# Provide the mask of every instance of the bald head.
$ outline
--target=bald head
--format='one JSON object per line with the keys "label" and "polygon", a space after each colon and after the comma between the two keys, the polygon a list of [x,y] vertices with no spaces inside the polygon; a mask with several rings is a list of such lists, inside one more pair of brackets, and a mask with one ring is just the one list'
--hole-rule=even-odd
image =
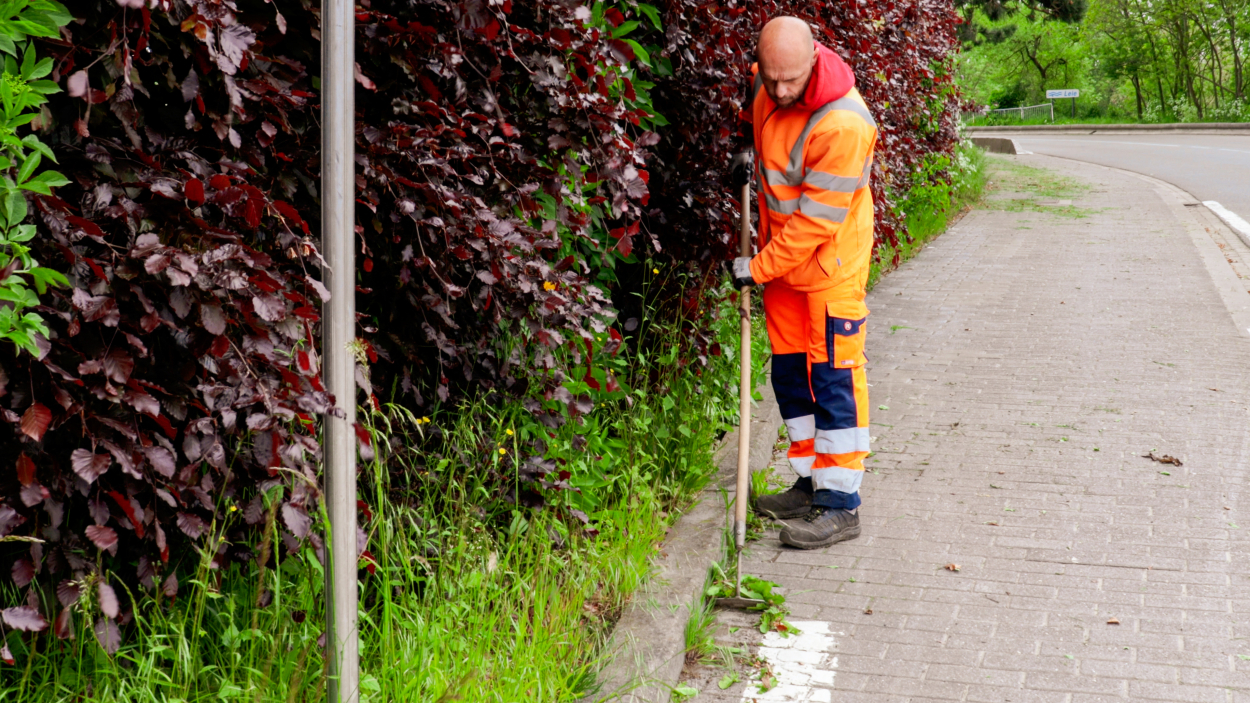
{"label": "bald head", "polygon": [[783,16],[770,20],[761,31],[757,47],[759,70],[765,90],[779,107],[788,107],[796,102],[804,93],[817,57],[812,33],[807,23],[795,17]]}

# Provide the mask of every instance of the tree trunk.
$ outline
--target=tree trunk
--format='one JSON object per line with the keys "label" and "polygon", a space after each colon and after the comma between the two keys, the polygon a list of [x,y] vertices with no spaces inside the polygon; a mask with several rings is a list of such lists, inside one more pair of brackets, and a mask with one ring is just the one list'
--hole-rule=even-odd
{"label": "tree trunk", "polygon": [[1139,120],[1143,118],[1143,100],[1139,76],[1137,71],[1135,70],[1131,78],[1135,93],[1136,105],[1137,113]]}
{"label": "tree trunk", "polygon": [[1210,58],[1208,62],[1211,68],[1212,95],[1215,107],[1219,108],[1221,91],[1228,92],[1224,84],[1223,64],[1221,58],[1221,53],[1214,40],[1214,33],[1206,24],[1207,17],[1205,13],[1199,16],[1195,14],[1194,18],[1201,32],[1206,39],[1211,52]]}
{"label": "tree trunk", "polygon": [[1161,114],[1167,110],[1167,104],[1163,84],[1159,53],[1155,43],[1153,35],[1140,8],[1140,0],[1137,3],[1139,17],[1141,17],[1141,24],[1143,29],[1143,33],[1150,47],[1156,85],[1160,103],[1160,108]]}
{"label": "tree trunk", "polygon": [[1243,64],[1239,47],[1236,21],[1238,16],[1229,6],[1228,0],[1220,0],[1220,4],[1223,11],[1227,27],[1233,63],[1233,98],[1240,101],[1244,96]]}

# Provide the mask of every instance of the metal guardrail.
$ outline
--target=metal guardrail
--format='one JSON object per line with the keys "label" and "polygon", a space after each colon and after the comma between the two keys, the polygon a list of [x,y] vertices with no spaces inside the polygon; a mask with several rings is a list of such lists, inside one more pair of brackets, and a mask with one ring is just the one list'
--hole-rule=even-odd
{"label": "metal guardrail", "polygon": [[1053,122],[1054,118],[1054,106],[1053,102],[1048,102],[1042,104],[1009,108],[996,109],[987,111],[986,115],[1000,115],[1009,116],[1015,113],[1021,121],[1026,120],[1026,113],[1031,117],[1046,114],[1049,120]]}

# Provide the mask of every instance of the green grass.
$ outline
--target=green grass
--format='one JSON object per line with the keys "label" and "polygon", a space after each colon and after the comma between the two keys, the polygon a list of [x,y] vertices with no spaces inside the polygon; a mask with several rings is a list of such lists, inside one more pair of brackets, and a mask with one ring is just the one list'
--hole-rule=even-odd
{"label": "green grass", "polygon": [[911,259],[926,243],[946,230],[953,219],[980,199],[987,182],[986,159],[984,151],[965,141],[958,150],[954,159],[940,157],[927,163],[906,197],[898,203],[909,234],[901,239],[898,246],[878,246],[870,270],[867,289],[872,289],[882,276],[894,268],[892,263],[897,253],[900,263]]}
{"label": "green grass", "polygon": [[1023,120],[1009,116],[979,116],[963,123],[967,126],[1015,126],[1066,125],[1141,124],[1206,123],[1238,122],[1222,118],[1210,118],[1186,120],[1169,118],[1152,121],[1138,118],[1134,115],[1079,115],[1074,118],[1058,104],[1056,104],[1054,122],[1047,117],[1036,117]]}
{"label": "green grass", "polygon": [[[727,306],[718,325],[723,352],[694,374],[694,351],[680,323],[643,322],[644,353],[598,354],[596,368],[615,371],[623,390],[594,393],[581,381],[565,381],[572,394],[596,393],[596,409],[551,429],[518,403],[478,399],[423,422],[395,405],[362,416],[374,434],[377,457],[361,466],[360,496],[373,513],[363,521],[376,571],[361,578],[360,633],[363,701],[574,701],[593,690],[607,636],[622,607],[652,572],[654,556],[671,522],[715,471],[712,454],[722,433],[737,420],[738,315]],[[323,568],[308,546],[291,552],[282,545],[280,520],[271,508],[252,550],[263,557],[223,571],[211,567],[214,548],[183,556],[181,593],[175,601],[143,588],[129,593],[136,618],[115,655],[105,654],[91,630],[99,613],[91,589],[74,611],[74,640],[6,633],[17,664],[0,667],[0,701],[272,702],[323,700],[325,666],[318,641],[324,616]],[[518,504],[525,496],[510,458],[534,454],[547,458],[568,482],[543,492],[549,508],[535,511]],[[754,376],[761,380],[768,356],[762,324],[753,328]],[[214,545],[232,532],[232,524],[214,525],[205,545]],[[10,604],[26,597],[9,587],[0,596]],[[52,593],[39,593],[47,612],[57,612]],[[266,497],[272,509],[282,497],[280,487]]]}
{"label": "green grass", "polygon": [[987,172],[991,180],[990,192],[1002,191],[1015,194],[1015,197],[985,197],[979,205],[987,209],[1011,212],[1039,212],[1059,217],[1083,219],[1102,210],[1046,201],[1048,199],[1062,201],[1078,197],[1085,192],[1085,186],[1078,181],[1047,170],[1033,167],[1009,158],[994,156],[987,159]]}

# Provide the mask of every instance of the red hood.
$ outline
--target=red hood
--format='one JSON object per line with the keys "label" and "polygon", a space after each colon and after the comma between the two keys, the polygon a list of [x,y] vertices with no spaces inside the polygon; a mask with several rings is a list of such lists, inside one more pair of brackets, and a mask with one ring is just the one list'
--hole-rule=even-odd
{"label": "red hood", "polygon": [[813,111],[829,102],[839,99],[848,93],[855,85],[855,79],[852,71],[845,61],[832,50],[817,42],[815,45],[818,57],[804,95],[792,106],[802,110]]}

